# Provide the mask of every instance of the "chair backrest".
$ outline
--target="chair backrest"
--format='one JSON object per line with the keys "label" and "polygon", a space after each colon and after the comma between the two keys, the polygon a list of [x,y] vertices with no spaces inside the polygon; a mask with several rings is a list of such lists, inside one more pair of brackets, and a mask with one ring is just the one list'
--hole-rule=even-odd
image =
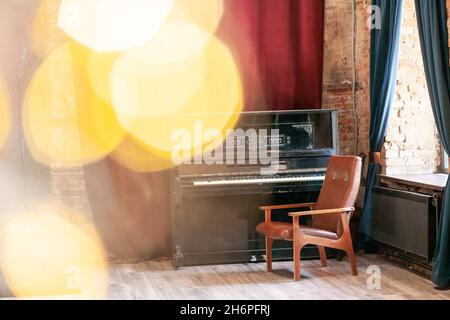
{"label": "chair backrest", "polygon": [[[353,207],[355,203],[359,191],[361,176],[361,170],[362,162],[360,157],[352,156],[332,156],[329,163],[324,183],[315,209],[317,210]],[[340,214],[328,214],[313,217],[313,226],[319,228],[334,232],[341,236],[342,233],[342,227],[340,218]]]}

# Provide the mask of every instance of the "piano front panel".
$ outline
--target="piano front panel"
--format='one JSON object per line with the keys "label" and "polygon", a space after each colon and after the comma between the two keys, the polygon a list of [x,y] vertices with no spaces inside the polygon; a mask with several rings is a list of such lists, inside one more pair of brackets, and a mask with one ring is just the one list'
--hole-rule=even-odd
{"label": "piano front panel", "polygon": [[[277,203],[302,202],[316,201],[318,193],[298,193],[295,197],[291,194],[280,194],[276,196],[272,194],[258,195],[233,195],[205,197],[200,202],[196,196],[185,199],[180,222],[183,227],[180,231],[180,238],[183,239],[182,250],[184,257],[183,265],[217,263],[244,262],[264,262],[265,248],[265,238],[256,232],[256,225],[264,220],[264,213],[258,209],[258,206]],[[274,260],[290,259],[292,255],[292,243],[283,241],[275,241],[274,246]],[[280,212],[272,217],[274,221],[291,222],[291,218],[287,216],[287,212]],[[303,258],[314,258],[318,256],[316,249],[311,247],[303,252]],[[303,223],[308,223],[308,219],[304,219]]]}

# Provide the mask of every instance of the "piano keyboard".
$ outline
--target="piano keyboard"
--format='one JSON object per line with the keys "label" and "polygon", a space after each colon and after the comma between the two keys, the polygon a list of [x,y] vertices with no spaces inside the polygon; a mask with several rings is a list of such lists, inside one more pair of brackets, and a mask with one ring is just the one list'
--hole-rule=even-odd
{"label": "piano keyboard", "polygon": [[254,184],[277,183],[307,182],[324,181],[325,177],[325,173],[322,174],[304,175],[274,176],[263,176],[241,177],[237,177],[222,179],[224,178],[198,180],[194,180],[193,183],[194,186],[202,186],[225,185],[245,185]]}

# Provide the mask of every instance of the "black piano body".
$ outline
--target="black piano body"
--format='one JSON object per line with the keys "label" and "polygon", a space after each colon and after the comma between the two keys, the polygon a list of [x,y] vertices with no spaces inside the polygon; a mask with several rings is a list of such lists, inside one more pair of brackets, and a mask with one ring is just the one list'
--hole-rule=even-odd
{"label": "black piano body", "polygon": [[[303,110],[301,111],[259,112],[242,113],[234,130],[249,133],[240,143],[236,138],[234,161],[217,164],[182,164],[172,170],[171,177],[171,203],[173,262],[175,267],[186,265],[257,262],[265,261],[265,242],[263,237],[256,232],[256,225],[264,220],[264,214],[257,208],[262,205],[309,202],[315,202],[321,188],[330,156],[338,153],[338,110]],[[251,150],[256,151],[249,144],[252,135],[249,130],[258,136],[264,131],[264,137],[259,136],[257,149],[264,147],[269,148],[272,161],[270,165],[248,160]],[[273,260],[292,259],[292,243],[284,241],[275,241],[273,247]],[[302,252],[302,258],[318,258],[318,253],[316,247],[306,247]],[[291,222],[290,218],[282,211],[273,214],[273,220]],[[238,153],[239,148],[245,148],[248,153]],[[265,132],[272,132],[266,137]]]}

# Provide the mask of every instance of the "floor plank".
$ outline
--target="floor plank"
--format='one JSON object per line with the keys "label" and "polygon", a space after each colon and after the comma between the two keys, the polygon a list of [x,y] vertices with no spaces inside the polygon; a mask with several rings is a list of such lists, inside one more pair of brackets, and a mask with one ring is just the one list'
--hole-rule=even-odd
{"label": "floor plank", "polygon": [[[351,275],[349,263],[345,261],[330,260],[328,267],[322,268],[319,261],[302,261],[302,279],[299,283],[292,280],[293,266],[291,262],[274,262],[274,273],[266,273],[264,263],[184,267],[178,270],[172,269],[170,260],[151,261],[127,265],[113,265],[110,280],[110,288],[107,299],[226,299],[250,300],[257,299],[265,300],[298,299],[390,299],[396,300],[413,299],[450,299],[450,291],[436,291],[432,283],[428,280],[411,272],[396,264],[376,255],[362,255],[357,258],[359,275],[355,277]],[[380,289],[370,289],[367,285],[368,276],[367,268],[371,266],[376,266],[380,268],[381,274]]]}
{"label": "floor plank", "polygon": [[[293,282],[293,262],[275,262],[273,265],[274,273],[265,273],[265,263],[217,265],[186,267],[174,270],[170,260],[150,261],[131,264],[110,264],[109,269],[109,279],[106,299],[119,300],[157,300],[186,299],[199,300],[215,299],[232,300],[288,300],[313,299],[366,300],[370,299],[395,300],[418,299],[422,300],[439,299],[450,300],[450,291],[436,291],[430,281],[378,255],[358,255],[357,260],[359,275],[355,277],[351,275],[349,262],[345,261],[330,260],[327,268],[322,268],[319,261],[302,261],[302,281]],[[367,284],[369,278],[368,267],[378,267],[381,272],[380,289],[370,289]],[[60,296],[56,297],[44,297],[44,299],[76,299],[81,297],[73,296]],[[39,297],[31,297],[28,299],[42,299]]]}

